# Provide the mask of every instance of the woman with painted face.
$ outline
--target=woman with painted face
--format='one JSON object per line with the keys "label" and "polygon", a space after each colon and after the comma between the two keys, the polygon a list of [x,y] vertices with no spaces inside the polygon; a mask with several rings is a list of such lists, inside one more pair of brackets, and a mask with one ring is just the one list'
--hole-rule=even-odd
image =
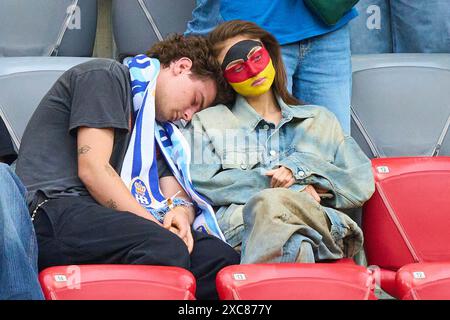
{"label": "woman with painted face", "polygon": [[303,105],[287,91],[285,70],[281,59],[280,48],[273,36],[253,23],[237,20],[219,25],[209,36],[214,54],[221,65],[226,79],[236,94],[230,106],[220,105],[206,109],[196,114],[185,134],[192,146],[191,174],[194,185],[215,207],[219,225],[229,244],[241,252],[241,263],[284,262],[312,262],[353,256],[362,248],[363,238],[361,229],[342,209],[360,207],[373,194],[374,186],[370,162],[351,137],[345,134],[335,116],[321,106]]}

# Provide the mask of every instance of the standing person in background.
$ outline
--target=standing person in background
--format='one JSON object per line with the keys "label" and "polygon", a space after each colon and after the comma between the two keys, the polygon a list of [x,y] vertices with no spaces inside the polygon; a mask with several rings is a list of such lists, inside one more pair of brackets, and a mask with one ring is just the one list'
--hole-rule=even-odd
{"label": "standing person in background", "polygon": [[25,188],[19,179],[14,173],[9,166],[17,157],[8,132],[1,118],[0,119],[0,300],[30,300],[28,299],[39,300],[44,298],[38,281],[37,266],[37,248],[36,237],[29,213],[28,209],[25,203]]}
{"label": "standing person in background", "polygon": [[450,53],[450,0],[397,0],[393,1],[387,0],[360,0],[355,6],[360,14],[351,24],[351,48],[352,54],[404,53]]}
{"label": "standing person in background", "polygon": [[185,35],[206,35],[222,22],[237,19],[251,21],[273,34],[281,45],[283,62],[286,68],[288,90],[297,98],[309,104],[325,106],[336,115],[345,133],[350,134],[351,63],[350,36],[348,22],[357,16],[357,10],[353,9],[347,13],[333,26],[328,26],[313,13],[308,8],[302,0],[265,0],[257,1],[231,0],[197,0],[197,6],[193,13],[193,19],[188,24]]}
{"label": "standing person in background", "polygon": [[389,2],[390,8],[393,52],[398,53],[450,53],[450,1],[446,0],[430,0],[426,1],[414,0],[398,0]]}

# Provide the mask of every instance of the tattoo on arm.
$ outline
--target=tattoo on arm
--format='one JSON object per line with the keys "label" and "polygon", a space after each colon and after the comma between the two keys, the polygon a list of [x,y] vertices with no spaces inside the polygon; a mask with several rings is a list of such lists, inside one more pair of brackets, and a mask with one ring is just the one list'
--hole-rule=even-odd
{"label": "tattoo on arm", "polygon": [[85,145],[81,147],[78,150],[78,155],[82,155],[88,153],[91,149],[92,148],[88,145]]}
{"label": "tattoo on arm", "polygon": [[106,204],[108,208],[115,209],[117,209],[117,205],[116,202],[111,199],[109,200],[108,200]]}

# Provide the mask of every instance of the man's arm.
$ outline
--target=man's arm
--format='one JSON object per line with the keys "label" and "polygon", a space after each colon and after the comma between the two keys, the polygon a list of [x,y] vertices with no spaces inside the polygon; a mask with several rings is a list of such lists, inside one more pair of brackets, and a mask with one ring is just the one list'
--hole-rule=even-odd
{"label": "man's arm", "polygon": [[[178,192],[177,198],[181,198],[189,202],[193,201],[186,193],[174,176],[167,176],[159,179],[160,188],[163,194],[167,198],[171,197]],[[192,225],[195,218],[195,213],[193,207],[183,207],[189,219],[189,223]]]}
{"label": "man's arm", "polygon": [[78,171],[78,176],[94,199],[102,205],[120,211],[128,211],[148,220],[154,221],[160,225],[160,223],[145,210],[133,197],[118,174],[109,163],[113,148],[114,136],[114,129],[110,128],[100,129],[95,128],[79,127],[77,133]]}
{"label": "man's arm", "polygon": [[[184,241],[190,254],[192,252],[194,243],[191,231],[191,226],[195,217],[194,207],[177,206],[167,213],[164,218],[164,227],[176,234]],[[192,201],[173,175],[160,178],[159,182],[161,191],[166,198],[171,197],[177,193],[177,198],[181,198],[187,201]]]}

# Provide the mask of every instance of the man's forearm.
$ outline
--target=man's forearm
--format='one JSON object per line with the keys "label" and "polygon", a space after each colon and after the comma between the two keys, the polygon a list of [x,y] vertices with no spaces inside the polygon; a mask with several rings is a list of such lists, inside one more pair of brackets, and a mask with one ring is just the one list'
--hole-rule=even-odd
{"label": "man's forearm", "polygon": [[[183,199],[189,202],[192,202],[192,200],[186,193],[174,176],[166,176],[159,179],[160,187],[163,194],[166,198],[172,197],[174,194],[179,194],[175,197]],[[184,211],[188,216],[190,224],[192,224],[195,218],[195,209],[191,206],[189,207],[182,207],[185,209]]]}
{"label": "man's forearm", "polygon": [[133,197],[118,174],[116,172],[109,164],[98,164],[89,168],[88,172],[82,180],[92,197],[98,202],[104,206],[113,209],[121,211],[128,211],[147,219],[151,216]]}
{"label": "man's forearm", "polygon": [[[185,213],[187,214],[190,225],[192,225],[195,219],[195,211],[193,206],[188,206],[190,207],[182,207],[185,209]],[[187,201],[193,201],[190,199],[184,199]]]}
{"label": "man's forearm", "polygon": [[100,128],[79,127],[77,133],[78,169],[78,176],[84,184],[93,198],[102,205],[109,208],[121,211],[127,211],[152,221],[156,221],[133,197],[115,170],[109,165],[114,143],[114,128]]}

